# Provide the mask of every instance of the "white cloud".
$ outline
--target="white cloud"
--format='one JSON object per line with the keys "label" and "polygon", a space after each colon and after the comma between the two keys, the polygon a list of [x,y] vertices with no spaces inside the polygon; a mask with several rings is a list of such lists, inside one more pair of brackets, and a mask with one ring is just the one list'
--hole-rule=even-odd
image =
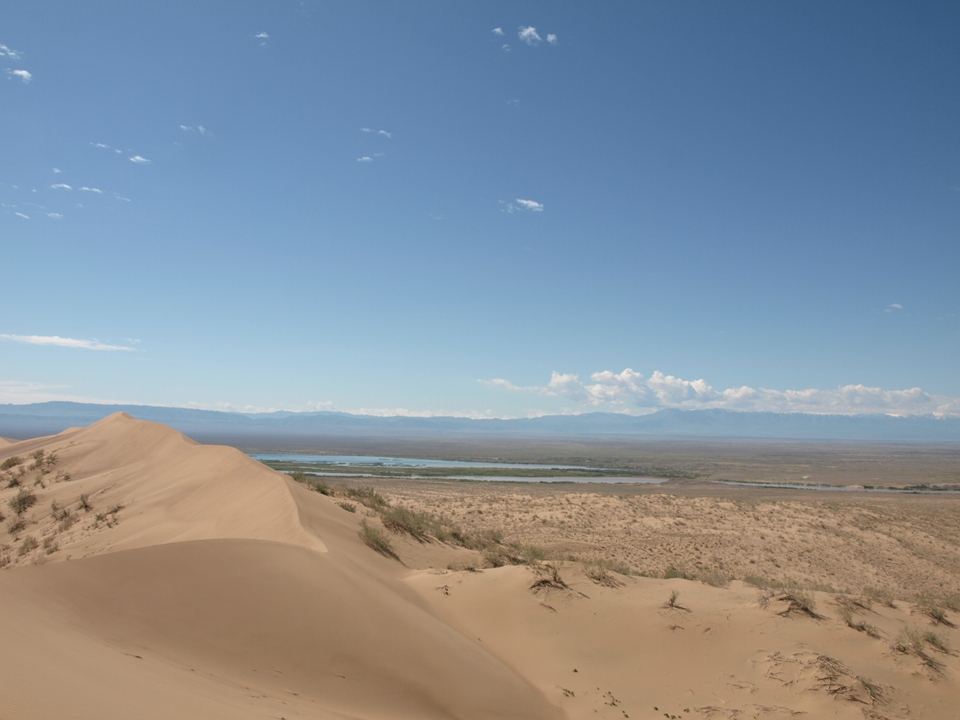
{"label": "white cloud", "polygon": [[109,149],[109,146],[105,144],[101,143],[97,142],[99,143],[90,143],[92,146],[101,149]]}
{"label": "white cloud", "polygon": [[505,43],[504,45],[503,43],[502,48],[501,48],[503,52],[511,52],[511,48],[510,45]]}
{"label": "white cloud", "polygon": [[92,187],[88,187],[84,186],[79,188],[80,191],[85,191],[94,193],[99,194],[103,194],[103,191],[101,189]]}
{"label": "white cloud", "polygon": [[373,162],[373,158],[369,156],[363,156],[359,158],[358,157],[357,162],[364,163],[369,163]]}
{"label": "white cloud", "polygon": [[522,209],[529,210],[536,212],[542,212],[544,209],[544,205],[535,201],[531,200],[517,198],[514,202]]}
{"label": "white cloud", "polygon": [[130,161],[139,164],[149,164],[151,161],[139,155],[134,156],[129,158]]}
{"label": "white cloud", "polygon": [[259,39],[265,39],[269,38],[269,34],[265,32],[261,32],[253,36],[254,38]]}
{"label": "white cloud", "polygon": [[19,217],[29,220],[30,218],[29,216],[23,213],[19,212],[15,212],[14,214]]}
{"label": "white cloud", "polygon": [[134,348],[123,346],[105,344],[95,340],[76,339],[57,336],[18,335],[12,334],[0,334],[0,340],[32,345],[54,346],[81,349],[105,351],[124,351],[135,352]]}
{"label": "white cloud", "polygon": [[192,132],[195,128],[181,124],[179,127],[182,131],[188,132]]}
{"label": "white cloud", "polygon": [[58,168],[55,167],[51,169],[54,174],[61,174],[62,172],[62,170]]}
{"label": "white cloud", "polygon": [[501,27],[497,27],[491,30],[492,33],[498,36],[504,36],[504,32]]}
{"label": "white cloud", "polygon": [[372,128],[366,127],[361,128],[361,132],[367,133],[371,133],[388,138],[392,138],[392,133],[385,130],[376,130]]}
{"label": "white cloud", "polygon": [[376,133],[379,135],[384,136],[388,138],[392,138],[392,133],[384,130],[380,130]]}
{"label": "white cloud", "polygon": [[131,200],[130,199],[120,195],[118,193],[114,193],[114,197],[119,200],[122,201],[127,202],[131,202]]}
{"label": "white cloud", "polygon": [[49,212],[45,214],[49,217],[53,219],[62,219],[63,216],[59,213],[53,212]]}
{"label": "white cloud", "polygon": [[12,59],[17,60],[21,58],[21,53],[9,47],[4,44],[0,44],[0,57],[7,57]]}
{"label": "white cloud", "polygon": [[883,312],[890,313],[899,310],[903,310],[903,305],[899,303],[893,303],[884,308]]}
{"label": "white cloud", "polygon": [[17,69],[15,70],[8,70],[7,72],[10,76],[19,78],[25,83],[29,83],[32,79],[32,75],[29,71],[21,69]]}
{"label": "white cloud", "polygon": [[50,186],[53,189],[61,189],[72,190],[72,188],[69,184],[63,183],[57,183]]}
{"label": "white cloud", "polygon": [[583,382],[578,375],[553,372],[546,385],[523,387],[501,378],[481,381],[484,385],[515,392],[527,392],[543,396],[566,398],[585,408],[615,412],[641,412],[660,408],[699,409],[720,409],[748,411],[853,415],[866,414],[960,416],[960,398],[932,395],[917,387],[903,390],[887,390],[856,383],[832,389],[775,390],[744,386],[717,390],[702,379],[687,380],[656,371],[645,381],[640,373],[628,368],[619,373],[608,371],[593,373],[588,384]]}
{"label": "white cloud", "polygon": [[549,44],[555,46],[559,44],[558,38],[556,34],[547,34],[546,40]]}
{"label": "white cloud", "polygon": [[543,40],[539,35],[534,27],[530,26],[526,27],[521,27],[518,33],[519,39],[532,47]]}

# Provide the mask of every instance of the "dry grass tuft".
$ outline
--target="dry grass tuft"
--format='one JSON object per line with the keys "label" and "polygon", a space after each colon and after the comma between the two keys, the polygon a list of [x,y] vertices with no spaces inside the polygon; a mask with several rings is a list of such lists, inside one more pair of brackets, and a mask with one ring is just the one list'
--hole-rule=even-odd
{"label": "dry grass tuft", "polygon": [[601,561],[585,566],[585,574],[590,580],[599,585],[607,587],[616,588],[623,586],[623,583],[611,574],[608,570],[604,562]]}
{"label": "dry grass tuft", "polygon": [[534,569],[540,577],[528,588],[536,593],[540,590],[554,589],[563,590],[569,589],[569,587],[559,574],[559,570],[554,566],[550,565],[538,566]]}
{"label": "dry grass tuft", "polygon": [[679,604],[678,601],[680,594],[680,592],[676,590],[672,590],[669,599],[661,606],[665,609],[679,610],[681,611],[690,612],[691,610],[687,607]]}
{"label": "dry grass tuft", "polygon": [[931,679],[936,679],[944,675],[943,664],[928,654],[925,647],[927,639],[918,628],[904,626],[891,648],[896,653],[911,655],[917,658],[928,673]]}

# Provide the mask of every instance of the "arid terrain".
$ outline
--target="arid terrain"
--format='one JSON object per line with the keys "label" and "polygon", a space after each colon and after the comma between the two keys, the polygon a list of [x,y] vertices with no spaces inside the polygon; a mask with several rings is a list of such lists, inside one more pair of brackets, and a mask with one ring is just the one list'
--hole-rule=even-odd
{"label": "arid terrain", "polygon": [[[382,480],[292,478],[275,472],[232,448],[198,445],[171,429],[117,414],[86,428],[0,446],[0,511],[4,515],[0,559],[0,718],[587,718],[955,718],[960,700],[960,496],[821,492],[721,486],[681,477],[659,486]],[[917,482],[941,483],[958,474],[947,448],[918,459]],[[771,446],[760,462],[741,456],[735,463],[776,466]],[[904,466],[871,473],[888,478],[910,475]],[[733,450],[712,460],[705,446],[703,463],[732,463]],[[550,453],[534,447],[525,459],[533,462]],[[816,452],[806,449],[803,464],[817,466]],[[650,466],[674,462],[662,454]]]}

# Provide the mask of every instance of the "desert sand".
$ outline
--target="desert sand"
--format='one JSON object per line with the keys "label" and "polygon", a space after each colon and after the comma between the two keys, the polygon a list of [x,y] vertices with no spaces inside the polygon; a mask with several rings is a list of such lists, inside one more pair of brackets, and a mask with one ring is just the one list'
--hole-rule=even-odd
{"label": "desert sand", "polygon": [[[957,718],[960,631],[953,627],[957,570],[956,529],[937,533],[936,524],[952,518],[957,499],[935,498],[942,505],[840,504],[695,497],[650,491],[637,495],[449,484],[395,487],[373,495],[296,482],[231,448],[199,445],[168,428],[117,414],[86,428],[0,446],[0,509],[5,517],[0,556],[0,718],[949,718]],[[384,508],[448,515],[418,539]],[[827,574],[859,557],[861,563],[839,579]],[[386,540],[391,548],[377,553],[362,535]],[[747,585],[750,555],[760,565]]]}

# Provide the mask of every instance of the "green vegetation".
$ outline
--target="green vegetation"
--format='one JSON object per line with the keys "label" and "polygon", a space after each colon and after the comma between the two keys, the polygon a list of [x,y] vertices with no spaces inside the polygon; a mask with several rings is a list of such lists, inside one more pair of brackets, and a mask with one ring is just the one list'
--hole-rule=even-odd
{"label": "green vegetation", "polygon": [[363,487],[359,488],[345,488],[345,492],[347,496],[357,501],[363,505],[375,511],[382,511],[389,507],[389,502],[379,493],[373,487]]}
{"label": "green vegetation", "polygon": [[6,459],[0,466],[0,471],[6,471],[10,469],[23,463],[24,461],[23,459],[17,456],[13,456]]}
{"label": "green vegetation", "polygon": [[18,551],[18,556],[23,556],[40,546],[37,540],[31,536],[27,536],[23,541]]}
{"label": "green vegetation", "polygon": [[361,524],[359,535],[365,544],[380,554],[394,559],[399,560],[399,556],[395,552],[389,539],[383,532],[376,528],[369,526],[365,519]]}
{"label": "green vegetation", "polygon": [[11,499],[8,504],[11,509],[19,516],[34,505],[37,501],[37,497],[31,490],[25,489],[21,489],[14,498]]}

